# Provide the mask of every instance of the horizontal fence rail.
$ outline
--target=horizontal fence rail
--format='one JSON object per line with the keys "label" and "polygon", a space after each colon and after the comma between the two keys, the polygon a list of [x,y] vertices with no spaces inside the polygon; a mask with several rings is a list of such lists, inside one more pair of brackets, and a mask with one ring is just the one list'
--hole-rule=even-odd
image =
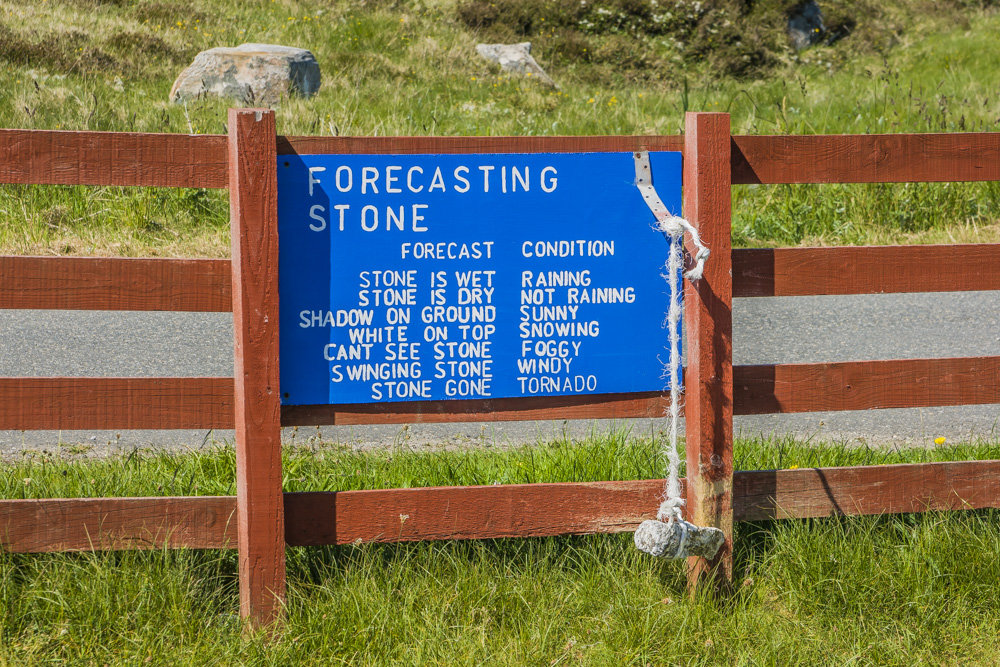
{"label": "horizontal fence rail", "polygon": [[1000,403],[1000,357],[972,357],[965,358],[914,359],[806,364],[794,364],[743,366],[734,367],[734,413],[743,415],[948,406]]}
{"label": "horizontal fence rail", "polygon": [[77,377],[37,378],[32,377],[0,377],[0,430],[198,429],[234,428],[234,386],[232,377],[105,378]]}
{"label": "horizontal fence rail", "polygon": [[[652,517],[662,493],[662,480],[625,481],[293,493],[285,493],[286,541],[291,546],[457,539],[471,539],[627,532],[634,530],[641,521]],[[739,521],[1000,508],[1000,461],[965,461],[936,463],[736,472],[734,478],[734,518]],[[9,552],[38,552],[101,549],[142,549],[163,547],[222,548],[235,546],[235,497],[155,497],[131,498],[0,500],[0,547]]]}
{"label": "horizontal fence rail", "polygon": [[0,309],[35,309],[226,312],[232,311],[231,262],[227,259],[168,259],[6,256],[0,258]]}
{"label": "horizontal fence rail", "polygon": [[619,394],[465,400],[298,406],[283,406],[281,423],[285,426],[320,425],[357,425],[494,421],[582,419],[616,419],[654,417],[662,417],[669,404],[669,398],[660,393],[642,393],[638,394]]}
{"label": "horizontal fence rail", "polygon": [[[826,135],[796,136],[732,136],[732,184],[944,182],[1000,180],[1000,133],[960,133],[948,134]],[[0,130],[0,183],[224,188],[228,187],[226,136],[32,130]],[[652,136],[450,137],[277,137],[278,154],[341,153],[405,154],[420,153],[482,153],[664,150],[683,151],[683,136]]]}
{"label": "horizontal fence rail", "polygon": [[200,135],[30,130],[14,130],[0,129],[0,183],[117,186],[136,186],[214,188],[228,188],[226,137],[221,135]]}
{"label": "horizontal fence rail", "polygon": [[[922,292],[1000,290],[1000,244],[753,249],[733,250],[733,288],[735,297],[834,295]],[[227,259],[175,259],[0,256],[0,309],[38,309],[226,312],[232,311],[231,262]]]}
{"label": "horizontal fence rail", "polygon": [[[797,364],[735,366],[733,406],[735,415],[815,412],[989,404],[1000,404],[1000,356]],[[233,379],[226,377],[176,378],[68,378],[0,378],[0,430],[181,429],[233,428]],[[663,417],[670,398],[658,393],[550,397],[301,406],[283,406],[281,413],[282,426],[441,423],[563,419],[618,419]]]}
{"label": "horizontal fence rail", "polygon": [[1000,290],[1000,244],[958,244],[945,245],[747,249],[733,250],[733,297],[840,295],[889,293]]}
{"label": "horizontal fence rail", "polygon": [[235,497],[179,497],[105,498],[77,498],[0,500],[0,550],[11,552],[48,552],[90,550],[130,550],[164,548],[236,548]]}
{"label": "horizontal fence rail", "polygon": [[432,153],[455,154],[478,153],[549,153],[594,152],[671,151],[684,152],[684,137],[675,135],[563,136],[469,137],[285,137],[279,136],[277,142],[278,154],[409,154]]}
{"label": "horizontal fence rail", "polygon": [[943,133],[932,134],[762,136],[734,136],[731,158],[733,184],[794,184],[943,182],[1000,181],[1000,133]]}

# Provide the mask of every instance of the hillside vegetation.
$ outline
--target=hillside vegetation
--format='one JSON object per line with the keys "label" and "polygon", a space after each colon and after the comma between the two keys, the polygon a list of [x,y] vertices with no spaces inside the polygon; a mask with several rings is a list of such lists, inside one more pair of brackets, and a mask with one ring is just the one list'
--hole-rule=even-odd
{"label": "hillside vegetation", "polygon": [[[0,127],[202,133],[224,133],[227,102],[207,99],[176,106],[166,100],[175,75],[202,49],[251,42],[281,43],[312,49],[323,70],[322,89],[312,100],[284,99],[277,111],[279,132],[288,134],[407,135],[672,134],[681,132],[685,110],[729,111],[736,134],[991,131],[1000,124],[1000,52],[994,47],[1000,19],[988,1],[921,2],[853,0],[825,4],[828,31],[822,44],[799,53],[791,49],[783,28],[791,3],[777,0],[611,0],[607,2],[503,0],[306,2],[286,0],[215,1],[43,0],[32,3],[0,1]],[[1000,190],[993,184],[741,187],[734,189],[734,241],[738,246],[989,241],[999,239]],[[0,187],[0,250],[17,253],[224,255],[228,252],[228,209],[223,192],[108,188]],[[561,86],[557,91],[503,74],[474,54],[477,41],[532,40],[536,57]]]}

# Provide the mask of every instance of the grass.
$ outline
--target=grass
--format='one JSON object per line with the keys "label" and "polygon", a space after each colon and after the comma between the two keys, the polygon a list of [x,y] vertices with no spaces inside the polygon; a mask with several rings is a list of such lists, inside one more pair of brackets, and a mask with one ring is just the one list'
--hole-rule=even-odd
{"label": "grass", "polygon": [[[993,639],[1000,628],[1000,601],[995,588],[1000,568],[993,556],[1000,547],[1000,511],[973,512],[741,524],[737,530],[736,593],[724,599],[686,598],[682,567],[637,554],[627,535],[289,549],[288,623],[275,642],[244,633],[238,621],[234,554],[230,552],[158,551],[145,553],[0,555],[0,664],[149,664],[594,665],[995,664],[999,656]],[[364,451],[315,441],[286,448],[286,490],[319,490],[432,485],[649,478],[661,475],[657,439],[618,430],[608,435],[522,447],[427,452],[400,445],[390,451]],[[5,465],[0,494],[6,498],[61,496],[203,494],[233,493],[233,451],[220,448],[180,455],[146,453],[101,460],[67,458],[56,452],[36,453]],[[925,449],[884,450],[763,438],[737,441],[738,469],[1000,458],[1000,442],[984,440]]]}
{"label": "grass", "polygon": [[[354,0],[335,4],[296,0],[205,0],[177,5],[150,1],[52,0],[30,3],[0,1],[0,82],[7,94],[0,100],[0,127],[223,133],[227,101],[201,100],[185,105],[168,104],[167,95],[176,72],[200,49],[246,42],[276,42],[310,47],[323,67],[323,87],[313,99],[286,99],[277,107],[278,131],[285,134],[416,135],[679,133],[685,110],[730,111],[734,133],[839,133],[995,130],[1000,119],[1000,56],[992,46],[1000,15],[973,2],[925,3],[851,1],[838,7],[830,23],[857,20],[854,32],[833,44],[794,54],[774,32],[780,3],[759,3],[760,21],[772,31],[747,40],[747,48],[766,48],[768,55],[749,71],[719,61],[739,54],[710,36],[730,19],[715,8],[680,32],[659,34],[660,28],[611,24],[575,28],[564,15],[551,14],[552,28],[530,27],[520,38],[534,39],[540,60],[562,87],[556,91],[503,75],[472,55],[478,39],[498,38],[497,27],[471,29],[461,10],[477,3]],[[734,242],[739,246],[997,241],[998,188],[993,184],[929,184],[925,185],[743,187],[734,189]],[[11,253],[198,256],[225,256],[228,252],[227,206],[223,192],[8,186],[0,188],[0,251]],[[616,1],[615,6],[644,15],[644,3]],[[573,55],[583,39],[595,49],[593,56]],[[555,2],[544,11],[561,11]]]}

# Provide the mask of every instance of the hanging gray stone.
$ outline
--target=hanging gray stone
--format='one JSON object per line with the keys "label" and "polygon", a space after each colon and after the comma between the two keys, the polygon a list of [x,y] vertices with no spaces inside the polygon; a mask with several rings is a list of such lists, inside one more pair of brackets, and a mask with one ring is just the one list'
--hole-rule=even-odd
{"label": "hanging gray stone", "polygon": [[274,104],[284,96],[295,95],[306,97],[313,95],[320,88],[320,68],[313,54],[305,49],[269,44],[244,44],[237,47],[218,47],[199,53],[191,64],[179,75],[170,92],[170,100],[175,103],[190,100],[203,95],[233,99],[243,104],[262,105]]}
{"label": "hanging gray stone", "polygon": [[642,522],[634,534],[634,543],[638,549],[653,556],[671,559],[678,559],[697,556],[709,559],[714,557],[725,540],[724,534],[720,529],[712,527],[700,527],[679,519],[671,523],[667,523],[657,520],[647,520]]}
{"label": "hanging gray stone", "polygon": [[796,50],[802,50],[820,42],[827,33],[824,23],[821,9],[815,0],[808,0],[795,6],[790,12],[787,27],[787,32]]}
{"label": "hanging gray stone", "polygon": [[555,83],[540,66],[530,54],[531,42],[524,42],[515,44],[479,44],[475,47],[479,55],[491,62],[498,64],[502,70],[531,78],[543,84],[554,88],[558,87]]}

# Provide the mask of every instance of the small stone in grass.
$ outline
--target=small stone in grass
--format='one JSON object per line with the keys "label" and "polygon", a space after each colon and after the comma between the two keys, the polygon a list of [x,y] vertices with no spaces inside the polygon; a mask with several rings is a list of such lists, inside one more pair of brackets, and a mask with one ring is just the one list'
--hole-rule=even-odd
{"label": "small stone in grass", "polygon": [[543,84],[555,88],[559,88],[530,54],[531,48],[531,42],[523,42],[514,44],[477,44],[476,50],[479,55],[488,60],[499,65],[503,71],[509,72],[531,78]]}

